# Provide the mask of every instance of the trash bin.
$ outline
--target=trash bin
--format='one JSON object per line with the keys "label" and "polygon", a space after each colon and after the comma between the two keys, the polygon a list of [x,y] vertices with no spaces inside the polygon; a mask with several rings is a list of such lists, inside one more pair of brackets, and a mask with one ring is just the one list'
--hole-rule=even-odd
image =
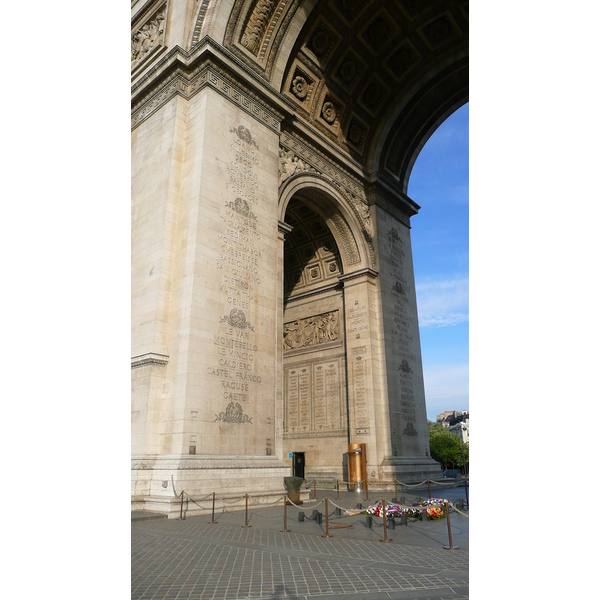
{"label": "trash bin", "polygon": [[289,500],[295,504],[302,504],[302,501],[300,499],[300,490],[305,480],[299,477],[292,476],[290,477],[284,477],[284,484],[286,488]]}

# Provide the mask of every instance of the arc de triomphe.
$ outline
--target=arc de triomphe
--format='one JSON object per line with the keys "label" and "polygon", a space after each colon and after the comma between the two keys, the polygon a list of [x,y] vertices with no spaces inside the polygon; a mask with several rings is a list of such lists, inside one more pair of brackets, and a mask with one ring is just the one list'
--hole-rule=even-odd
{"label": "arc de triomphe", "polygon": [[344,475],[343,462],[349,443],[366,443],[368,479],[372,484],[439,477],[440,467],[430,458],[410,235],[410,219],[420,208],[406,193],[409,175],[418,153],[440,122],[468,100],[468,2],[425,0],[140,0],[132,2],[132,495],[134,506],[175,513],[173,488],[203,497],[214,490],[223,497],[249,493],[267,500],[283,493],[283,477],[291,474],[292,456],[302,455],[307,473]]}

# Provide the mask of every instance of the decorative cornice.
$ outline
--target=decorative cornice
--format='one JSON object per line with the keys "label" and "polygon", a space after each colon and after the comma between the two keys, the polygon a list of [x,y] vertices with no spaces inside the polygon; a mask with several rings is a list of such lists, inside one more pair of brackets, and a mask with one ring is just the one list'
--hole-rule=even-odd
{"label": "decorative cornice", "polygon": [[339,277],[339,280],[345,285],[349,282],[356,279],[365,277],[372,279],[377,279],[379,275],[379,272],[373,269],[367,267],[356,271],[351,273],[346,274]]}
{"label": "decorative cornice", "polygon": [[205,37],[192,51],[188,52],[177,46],[170,51],[132,86],[132,129],[136,127],[174,97],[178,95],[188,100],[208,85],[278,134],[280,123],[293,107],[293,103],[248,69],[226,49],[220,46],[209,37]]}
{"label": "decorative cornice", "polygon": [[169,356],[151,352],[141,355],[136,356],[131,358],[131,367],[134,368],[150,364],[165,365],[169,362]]}
{"label": "decorative cornice", "polygon": [[289,233],[293,230],[293,226],[290,225],[280,220],[278,222],[278,230],[282,233]]}
{"label": "decorative cornice", "polygon": [[377,178],[367,185],[367,197],[369,205],[374,205],[384,210],[394,217],[403,224],[410,228],[410,218],[419,212],[420,206],[416,203],[408,196],[400,191],[389,186],[381,179]]}

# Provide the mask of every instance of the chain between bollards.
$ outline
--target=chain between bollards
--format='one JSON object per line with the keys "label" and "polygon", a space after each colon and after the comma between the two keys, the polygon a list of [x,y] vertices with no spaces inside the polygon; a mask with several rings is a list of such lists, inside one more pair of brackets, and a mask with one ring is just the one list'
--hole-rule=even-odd
{"label": "chain between bollards", "polygon": [[216,494],[213,490],[212,507],[212,518],[211,522],[208,523],[213,524],[218,524],[218,522],[214,520],[215,510],[215,496]]}
{"label": "chain between bollards", "polygon": [[449,511],[448,503],[447,501],[443,504],[445,504],[445,508],[447,523],[448,530],[449,544],[448,546],[444,546],[444,549],[452,549],[450,550],[458,549],[458,547],[454,547],[452,543],[451,529]]}
{"label": "chain between bollards", "polygon": [[287,493],[284,497],[284,529],[280,530],[282,532],[288,532],[291,531],[287,529],[287,504],[288,500]]}
{"label": "chain between bollards", "polygon": [[249,525],[248,524],[248,494],[246,494],[245,497],[245,525],[241,526],[244,528],[248,528],[253,526]]}
{"label": "chain between bollards", "polygon": [[388,538],[387,535],[387,519],[386,508],[385,499],[382,500],[383,514],[384,534],[384,538],[379,540],[381,542],[392,542],[393,540]]}

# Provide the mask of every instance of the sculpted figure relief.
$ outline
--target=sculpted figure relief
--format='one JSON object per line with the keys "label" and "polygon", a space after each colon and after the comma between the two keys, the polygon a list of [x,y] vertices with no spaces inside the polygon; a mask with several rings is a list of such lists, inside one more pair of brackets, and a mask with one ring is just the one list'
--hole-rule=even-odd
{"label": "sculpted figure relief", "polygon": [[370,207],[366,204],[359,201],[357,204],[359,208],[360,215],[363,221],[364,226],[367,233],[372,237],[373,235],[373,227],[370,216]]}
{"label": "sculpted figure relief", "polygon": [[283,347],[284,351],[334,341],[339,338],[338,325],[338,311],[332,311],[332,312],[303,319],[284,324],[283,335]]}
{"label": "sculpted figure relief", "polygon": [[154,19],[146,23],[132,35],[131,46],[131,67],[132,69],[144,60],[153,49],[164,44],[164,34],[165,18],[164,9]]}
{"label": "sculpted figure relief", "polygon": [[313,168],[295,155],[293,151],[287,151],[281,147],[279,153],[279,185],[296,173],[310,170]]}

